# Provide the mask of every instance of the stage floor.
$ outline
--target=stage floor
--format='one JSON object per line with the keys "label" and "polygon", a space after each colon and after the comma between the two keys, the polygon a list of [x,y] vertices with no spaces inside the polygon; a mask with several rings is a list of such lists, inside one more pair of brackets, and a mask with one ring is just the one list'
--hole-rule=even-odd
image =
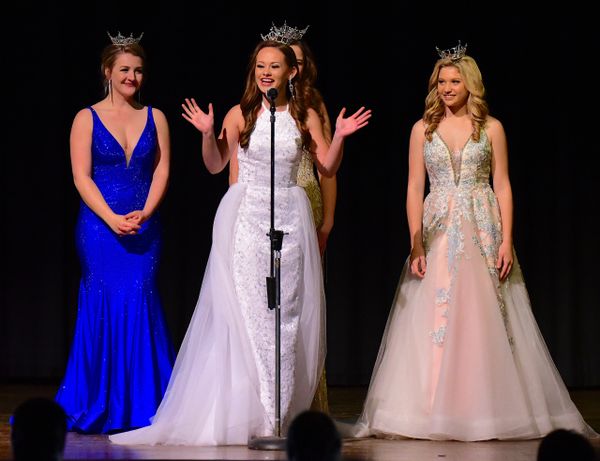
{"label": "stage floor", "polygon": [[[343,440],[343,460],[412,461],[436,460],[454,461],[535,461],[539,440],[526,441],[442,442],[411,440],[388,440],[368,438],[362,439]],[[245,446],[213,447],[178,447],[152,446],[131,447],[115,446],[108,441],[106,436],[70,434],[67,440],[64,460],[119,459],[123,460],[144,459],[248,460],[286,460],[285,453],[250,450]],[[31,397],[53,397],[57,385],[10,384],[0,386],[0,460],[11,459],[8,417],[19,403]],[[328,391],[332,416],[338,419],[350,421],[356,418],[360,412],[366,389],[362,387],[333,387]],[[572,398],[586,420],[596,431],[600,433],[600,389],[571,391]],[[600,453],[600,440],[593,440],[596,450]]]}

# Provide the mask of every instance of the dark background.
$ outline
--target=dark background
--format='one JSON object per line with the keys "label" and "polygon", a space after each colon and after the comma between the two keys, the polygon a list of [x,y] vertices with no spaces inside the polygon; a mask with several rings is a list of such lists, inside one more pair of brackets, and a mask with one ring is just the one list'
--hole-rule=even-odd
{"label": "dark background", "polygon": [[78,110],[102,98],[99,53],[109,41],[105,31],[144,34],[142,44],[148,53],[148,72],[141,100],[161,109],[169,120],[172,139],[171,185],[161,209],[164,232],[160,287],[169,324],[176,347],[180,344],[195,305],[211,243],[212,219],[227,185],[227,173],[211,176],[202,165],[199,133],[180,117],[182,99],[193,96],[204,107],[213,101],[218,125],[229,108],[240,101],[248,56],[272,22],[310,27],[306,37],[316,56],[320,73],[318,83],[333,119],[344,104],[351,110],[365,104],[375,112],[370,125],[347,141],[344,161],[338,176],[339,194],[335,225],[327,250],[328,340],[327,374],[330,385],[352,385],[368,383],[400,272],[410,248],[405,213],[408,140],[412,124],[422,116],[428,78],[437,57],[434,47],[449,48],[462,39],[482,70],[492,114],[503,122],[509,141],[510,170],[515,204],[514,240],[539,326],[565,382],[572,387],[599,386],[600,256],[597,221],[599,204],[597,158],[598,75],[591,68],[598,55],[591,14],[563,4],[559,14],[478,2],[428,4],[422,8],[379,3],[339,1],[235,4],[168,1],[157,3],[93,2],[85,4],[45,3],[43,7],[20,5],[2,15],[2,69],[9,82],[3,84],[0,213],[0,258],[4,274],[0,279],[0,381],[58,381],[63,373],[74,328],[79,271],[73,238],[79,199],[71,178],[68,143],[71,121]]}

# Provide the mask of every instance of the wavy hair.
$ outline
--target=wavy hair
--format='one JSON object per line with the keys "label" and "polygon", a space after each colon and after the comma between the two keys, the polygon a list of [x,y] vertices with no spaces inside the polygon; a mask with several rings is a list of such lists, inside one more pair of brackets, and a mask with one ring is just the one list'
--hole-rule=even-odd
{"label": "wavy hair", "polygon": [[304,93],[303,98],[306,105],[316,111],[319,117],[323,126],[325,123],[325,114],[323,113],[324,103],[321,93],[319,91],[315,86],[317,78],[317,69],[314,55],[306,42],[299,40],[290,42],[290,46],[298,46],[301,50],[304,57],[304,65],[303,70],[299,78],[302,82],[302,86]]}
{"label": "wavy hair", "polygon": [[448,58],[439,59],[435,65],[429,81],[428,89],[429,91],[425,101],[425,110],[423,116],[423,120],[426,126],[425,135],[426,139],[431,141],[433,133],[439,124],[444,115],[445,110],[445,106],[438,92],[438,80],[440,71],[444,67],[452,66],[457,68],[464,80],[465,87],[469,94],[467,101],[467,111],[471,117],[473,128],[472,139],[477,142],[480,137],[480,132],[484,128],[489,111],[487,103],[485,100],[485,90],[482,79],[481,73],[474,59],[469,56],[465,56],[456,62]]}

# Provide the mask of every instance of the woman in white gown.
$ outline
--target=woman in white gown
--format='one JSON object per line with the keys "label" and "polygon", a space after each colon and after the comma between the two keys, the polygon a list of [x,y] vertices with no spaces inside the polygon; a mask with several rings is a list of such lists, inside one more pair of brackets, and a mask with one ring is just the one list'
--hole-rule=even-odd
{"label": "woman in white gown", "polygon": [[268,310],[265,279],[270,270],[270,242],[267,236],[270,226],[270,115],[265,94],[271,88],[277,89],[275,121],[275,204],[275,227],[285,232],[281,254],[281,309],[282,333],[281,356],[281,417],[284,430],[295,414],[309,407],[322,371],[325,354],[324,303],[320,257],[310,205],[303,189],[295,184],[303,149],[310,150],[322,174],[332,176],[339,166],[344,138],[367,124],[371,113],[362,108],[346,119],[341,111],[336,123],[336,130],[330,145],[325,140],[318,115],[291,93],[298,66],[293,50],[285,44],[289,37],[276,34],[257,46],[251,59],[242,102],[227,112],[219,138],[215,136],[212,104],[205,114],[193,100],[185,100],[183,117],[202,133],[202,155],[206,166],[212,174],[224,170],[233,150],[238,149],[239,181],[231,186],[219,205],[214,223],[212,248],[196,308],[181,348],[164,398],[150,426],[109,437],[112,442],[122,444],[167,444],[212,445],[246,444],[251,437],[273,435],[275,422],[275,378],[274,311]]}
{"label": "woman in white gown", "polygon": [[[424,117],[414,125],[410,138],[407,208],[412,250],[403,270],[383,338],[362,415],[352,433],[361,436],[373,434],[438,440],[449,439],[466,441],[541,437],[556,428],[572,429],[589,435],[594,434],[573,404],[547,349],[534,318],[521,272],[512,245],[512,196],[508,173],[506,139],[501,123],[489,116],[480,72],[475,62],[460,45],[441,52],[431,76]],[[430,194],[423,200],[427,175],[430,183]]]}

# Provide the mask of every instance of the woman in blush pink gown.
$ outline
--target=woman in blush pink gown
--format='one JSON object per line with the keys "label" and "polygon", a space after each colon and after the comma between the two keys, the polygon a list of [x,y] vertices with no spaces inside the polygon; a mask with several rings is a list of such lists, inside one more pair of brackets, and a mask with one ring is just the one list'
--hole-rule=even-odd
{"label": "woman in blush pink gown", "polygon": [[[413,127],[410,140],[407,209],[412,249],[401,276],[378,356],[362,415],[352,431],[353,435],[379,435],[441,440],[527,439],[541,437],[557,428],[571,429],[592,436],[597,435],[585,422],[573,403],[548,351],[534,318],[520,268],[512,246],[512,196],[508,173],[506,138],[501,123],[489,115],[481,75],[475,62],[460,45],[441,52],[431,77],[424,115]],[[430,184],[429,194],[423,199],[427,176]]]}

